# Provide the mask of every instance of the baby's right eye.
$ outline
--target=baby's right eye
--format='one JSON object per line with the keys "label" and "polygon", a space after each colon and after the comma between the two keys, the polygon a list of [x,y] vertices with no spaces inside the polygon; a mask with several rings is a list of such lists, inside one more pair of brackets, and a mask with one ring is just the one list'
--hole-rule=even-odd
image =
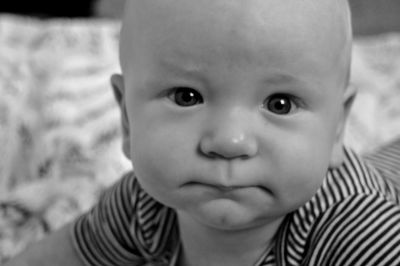
{"label": "baby's right eye", "polygon": [[178,105],[184,107],[188,107],[203,103],[204,101],[202,96],[199,92],[194,89],[187,87],[179,87],[174,89],[169,93],[168,97]]}

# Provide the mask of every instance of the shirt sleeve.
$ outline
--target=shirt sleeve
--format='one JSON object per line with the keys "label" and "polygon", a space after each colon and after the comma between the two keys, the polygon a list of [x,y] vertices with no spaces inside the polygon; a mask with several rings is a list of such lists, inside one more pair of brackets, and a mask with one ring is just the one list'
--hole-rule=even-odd
{"label": "shirt sleeve", "polygon": [[116,265],[122,266],[143,265],[147,259],[146,256],[151,256],[147,246],[152,244],[143,232],[139,215],[140,210],[141,198],[145,198],[145,204],[150,207],[153,212],[157,211],[156,207],[157,203],[153,200],[141,190],[136,179],[132,173],[128,173],[119,181],[102,195],[98,204],[93,207],[91,211],[83,215],[75,221],[72,230],[72,239],[76,250],[85,264],[90,265],[103,266]]}
{"label": "shirt sleeve", "polygon": [[332,207],[321,219],[317,230],[316,230],[309,247],[312,254],[309,258],[307,265],[372,266],[376,265],[385,266],[395,266],[400,265],[400,206],[393,202],[386,199],[380,195],[359,195],[347,199],[346,201]]}
{"label": "shirt sleeve", "polygon": [[376,150],[371,153],[365,155],[365,159],[371,163],[378,171],[382,176],[389,180],[394,184],[400,194],[400,138],[399,138],[383,146]]}

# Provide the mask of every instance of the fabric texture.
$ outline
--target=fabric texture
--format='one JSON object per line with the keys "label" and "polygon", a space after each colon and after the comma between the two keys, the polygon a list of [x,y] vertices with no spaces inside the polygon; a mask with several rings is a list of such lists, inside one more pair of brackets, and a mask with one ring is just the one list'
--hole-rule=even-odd
{"label": "fabric texture", "polygon": [[[345,162],[338,168],[329,170],[321,187],[313,198],[295,212],[288,214],[278,230],[271,247],[267,247],[264,254],[255,265],[259,266],[286,265],[339,265],[343,266],[370,265],[400,265],[400,195],[391,181],[382,175],[382,171],[398,170],[399,161],[392,161],[400,159],[400,145],[395,144],[395,149],[387,147],[382,151],[389,150],[397,156],[376,157],[365,160],[349,149],[345,149]],[[93,208],[91,212],[79,218],[75,224],[72,234],[76,248],[87,265],[167,265],[174,266],[179,252],[179,237],[176,214],[173,210],[164,206],[153,199],[143,190],[131,171],[103,195],[99,204]]]}

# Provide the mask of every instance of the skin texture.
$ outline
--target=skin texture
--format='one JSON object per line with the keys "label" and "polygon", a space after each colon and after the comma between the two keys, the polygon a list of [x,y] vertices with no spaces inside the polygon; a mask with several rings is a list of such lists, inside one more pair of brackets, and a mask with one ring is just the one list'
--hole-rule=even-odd
{"label": "skin texture", "polygon": [[[183,262],[187,265],[251,265],[267,246],[285,215],[301,206],[313,196],[319,187],[328,168],[340,164],[342,157],[342,140],[343,126],[353,94],[347,87],[351,36],[349,13],[345,1],[294,1],[252,0],[248,1],[214,0],[193,1],[179,0],[170,1],[154,0],[150,1],[130,1],[127,7],[121,37],[121,64],[124,76],[114,76],[112,81],[121,106],[124,132],[124,152],[131,159],[139,181],[146,191],[157,200],[177,211],[184,251]],[[241,254],[230,260],[231,254]]]}
{"label": "skin texture", "polygon": [[[111,77],[114,91],[121,108],[124,152],[131,159],[139,181],[146,191],[157,200],[177,211],[182,244],[181,265],[189,266],[238,265],[253,265],[269,245],[285,215],[301,206],[315,194],[325,175],[327,168],[337,166],[342,161],[342,139],[343,127],[354,92],[347,86],[350,57],[351,35],[349,14],[346,2],[341,0],[195,0],[128,0],[126,5],[121,38],[121,63],[123,74]],[[68,236],[68,227],[33,246],[6,265],[81,265]]]}

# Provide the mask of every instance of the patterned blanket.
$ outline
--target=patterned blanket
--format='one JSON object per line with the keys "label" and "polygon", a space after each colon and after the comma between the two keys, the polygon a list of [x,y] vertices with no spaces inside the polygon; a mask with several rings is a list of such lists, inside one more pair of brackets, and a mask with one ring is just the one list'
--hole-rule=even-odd
{"label": "patterned blanket", "polygon": [[[119,113],[108,82],[110,74],[119,71],[117,52],[120,23],[116,21],[104,20],[52,20],[40,21],[34,19],[0,15],[0,213],[0,263],[25,247],[26,244],[42,237],[46,232],[56,229],[89,208],[96,200],[100,192],[130,167],[120,150]],[[381,144],[391,140],[400,134],[400,34],[395,33],[355,40],[352,70],[352,86],[358,87],[359,93],[349,119],[345,139],[348,144],[360,152],[369,152]]]}

